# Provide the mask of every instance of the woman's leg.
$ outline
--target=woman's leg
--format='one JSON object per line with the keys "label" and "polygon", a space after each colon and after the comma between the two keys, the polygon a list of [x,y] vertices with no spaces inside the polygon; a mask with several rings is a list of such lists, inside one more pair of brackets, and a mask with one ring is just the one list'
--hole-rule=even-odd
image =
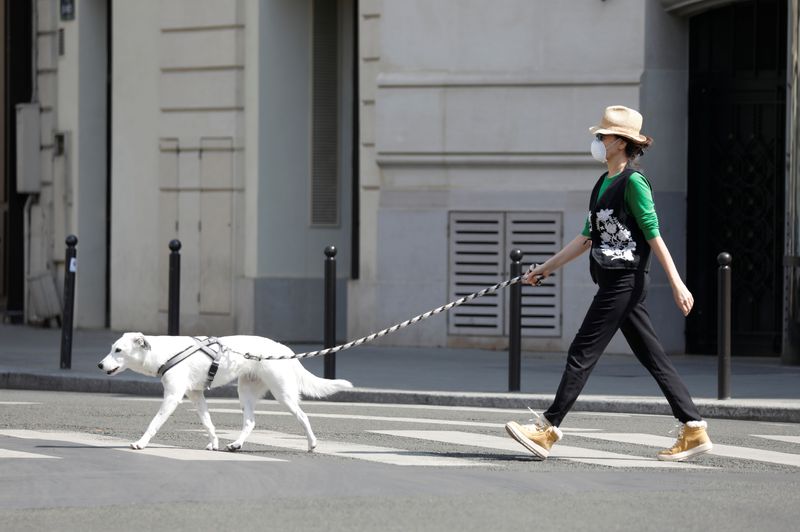
{"label": "woman's leg", "polygon": [[683,423],[675,443],[668,449],[661,450],[657,454],[658,460],[681,461],[696,455],[711,451],[713,445],[706,431],[707,426],[692,400],[688,390],[658,341],[646,308],[642,300],[630,313],[621,328],[635,355],[655,379],[670,405],[674,416]]}
{"label": "woman's leg", "polygon": [[644,288],[643,275],[635,273],[617,270],[603,273],[598,290],[579,330],[569,349],[566,366],[553,403],[543,415],[552,424],[558,427],[576,401],[597,361],[630,311],[640,301]]}
{"label": "woman's leg", "polygon": [[643,300],[629,313],[627,318],[621,325],[621,329],[625,337],[636,357],[655,379],[668,402],[675,417],[683,423],[690,421],[698,421],[702,418],[693,401],[686,386],[660,344]]}

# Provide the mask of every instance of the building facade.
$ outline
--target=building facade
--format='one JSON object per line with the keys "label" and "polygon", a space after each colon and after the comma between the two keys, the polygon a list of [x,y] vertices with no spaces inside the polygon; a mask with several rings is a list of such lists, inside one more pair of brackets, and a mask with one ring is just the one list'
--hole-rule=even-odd
{"label": "building facade", "polygon": [[[291,342],[318,341],[322,335],[322,271],[325,245],[337,246],[339,339],[360,337],[508,277],[510,249],[522,249],[524,264],[543,260],[582,230],[591,187],[604,168],[589,157],[589,131],[606,105],[622,104],[641,110],[645,130],[656,142],[640,163],[653,184],[664,237],[698,304],[688,322],[676,310],[663,271],[655,264],[649,298],[654,321],[668,352],[713,352],[716,254],[724,250],[734,254],[734,326],[743,354],[779,355],[796,362],[796,293],[797,95],[797,0],[581,0],[576,2],[449,0],[38,0],[29,4],[3,1],[5,43],[3,295],[10,319],[40,322],[58,314],[66,234],[79,236],[76,326],[165,332],[169,240],[182,240],[181,329],[197,334],[256,333]],[[565,351],[594,292],[583,258],[567,266],[542,289],[524,288],[523,347],[533,350]],[[382,339],[385,345],[504,347],[507,342],[507,295],[500,292]],[[620,336],[609,349],[624,353],[628,348]]]}

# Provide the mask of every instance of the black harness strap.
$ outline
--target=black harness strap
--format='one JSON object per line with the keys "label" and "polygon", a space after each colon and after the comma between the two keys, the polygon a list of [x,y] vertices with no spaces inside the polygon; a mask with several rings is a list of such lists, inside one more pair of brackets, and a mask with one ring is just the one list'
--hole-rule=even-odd
{"label": "black harness strap", "polygon": [[157,372],[157,376],[161,377],[170,369],[187,358],[193,354],[197,351],[197,345],[193,345],[186,348],[186,349],[170,358],[163,364],[159,368]]}
{"label": "black harness strap", "polygon": [[173,367],[187,358],[200,351],[211,359],[211,363],[206,380],[206,388],[210,388],[219,366],[219,360],[223,350],[222,344],[214,337],[209,337],[202,339],[196,337],[192,337],[196,343],[170,358],[158,369],[157,376],[161,377]]}
{"label": "black harness strap", "polygon": [[203,342],[198,348],[212,360],[206,379],[206,389],[210,389],[211,385],[219,367],[219,360],[223,350],[222,344],[215,337],[209,337],[204,344]]}

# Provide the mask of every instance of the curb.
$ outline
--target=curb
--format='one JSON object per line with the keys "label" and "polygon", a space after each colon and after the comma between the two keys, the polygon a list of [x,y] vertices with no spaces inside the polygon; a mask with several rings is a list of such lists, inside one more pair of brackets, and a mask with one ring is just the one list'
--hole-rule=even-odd
{"label": "curb", "polygon": [[[400,404],[515,409],[524,410],[529,407],[535,410],[544,410],[551,404],[552,395],[539,394],[468,392],[420,391],[362,388],[340,391],[324,401],[367,403]],[[23,389],[45,391],[122,394],[161,397],[164,390],[159,379],[152,378],[132,379],[85,376],[66,376],[62,374],[43,374],[0,371],[0,389]],[[707,418],[800,423],[800,400],[751,399],[732,399],[728,400],[696,399],[695,403],[703,416]],[[586,395],[578,398],[573,408],[574,411],[660,415],[671,415],[671,410],[665,399],[659,397],[641,396],[610,396]],[[238,398],[235,385],[226,385],[206,392],[206,397],[219,398]]]}

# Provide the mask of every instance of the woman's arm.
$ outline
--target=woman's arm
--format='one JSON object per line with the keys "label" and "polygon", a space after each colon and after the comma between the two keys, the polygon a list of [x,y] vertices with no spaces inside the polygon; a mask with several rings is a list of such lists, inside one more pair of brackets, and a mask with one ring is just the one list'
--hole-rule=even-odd
{"label": "woman's arm", "polygon": [[643,231],[646,239],[665,271],[673,291],[673,296],[678,307],[685,316],[689,314],[694,304],[693,296],[682,281],[666,245],[660,236],[657,216],[655,210],[650,184],[644,176],[638,172],[631,175],[625,193],[625,199],[627,208],[634,216],[638,225]]}
{"label": "woman's arm", "polygon": [[561,250],[542,264],[529,270],[524,276],[523,281],[533,284],[547,277],[553,272],[579,256],[587,250],[591,248],[591,239],[581,234],[579,234]]}
{"label": "woman's arm", "polygon": [[673,260],[665,243],[659,235],[647,241],[661,264],[666,274],[672,288],[673,296],[678,307],[685,316],[689,314],[694,304],[693,296],[681,279]]}

